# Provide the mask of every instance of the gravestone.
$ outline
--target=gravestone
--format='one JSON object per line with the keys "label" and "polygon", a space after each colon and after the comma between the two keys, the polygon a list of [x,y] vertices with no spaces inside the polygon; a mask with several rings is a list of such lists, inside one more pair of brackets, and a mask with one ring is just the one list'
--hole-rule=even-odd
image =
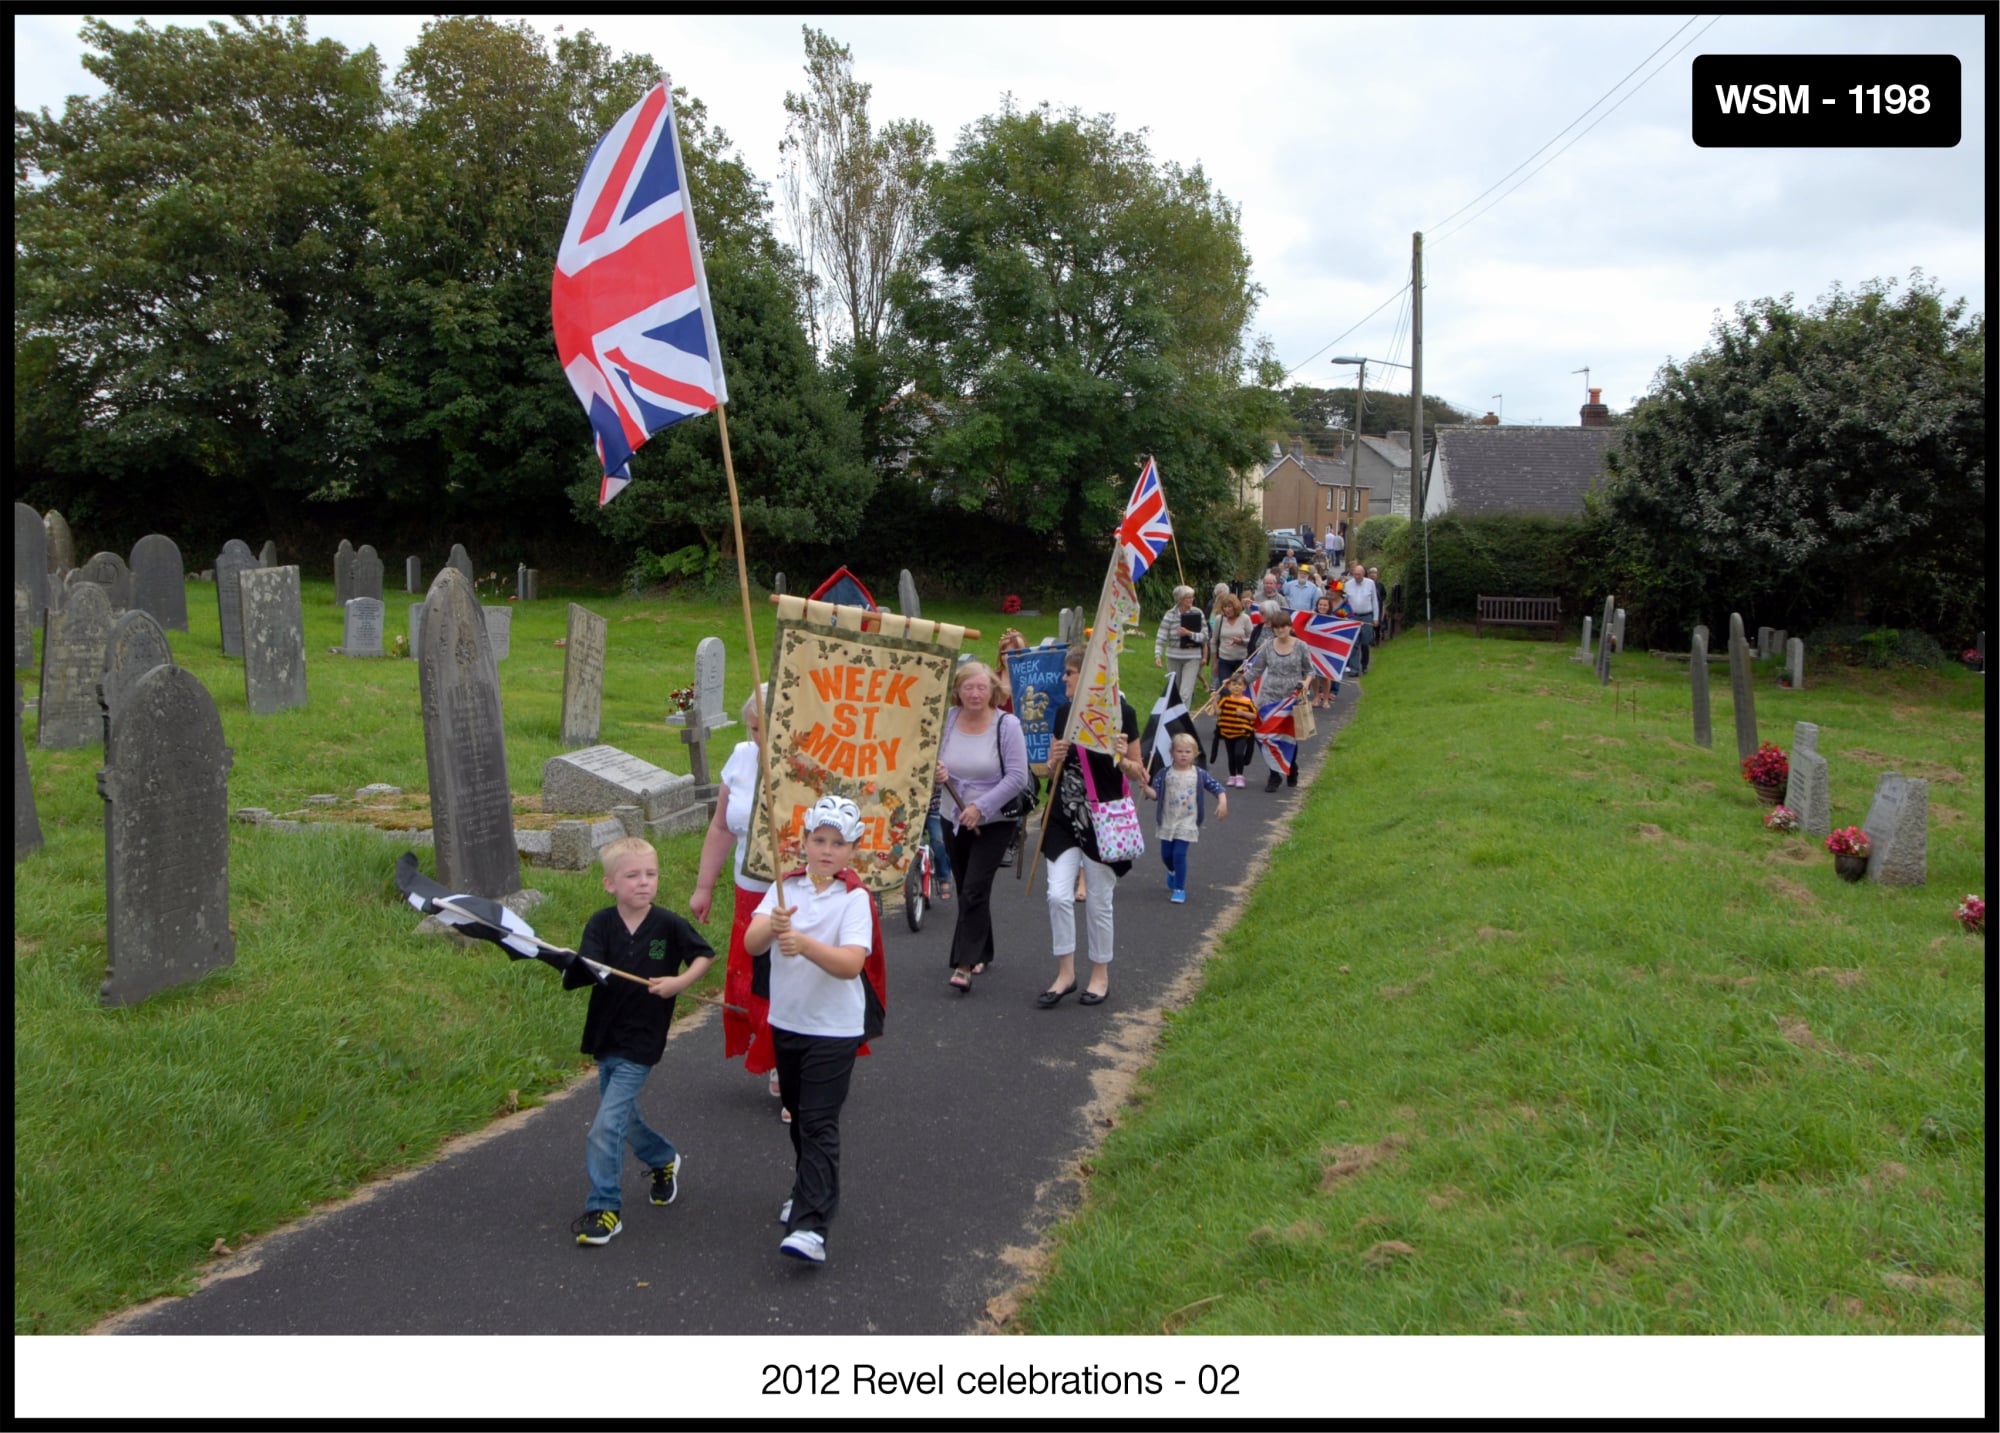
{"label": "gravestone", "polygon": [[40,578],[49,571],[48,535],[42,517],[26,504],[15,502],[14,507],[14,558],[13,581],[27,591],[30,601],[30,627],[40,625],[46,609],[47,585]]}
{"label": "gravestone", "polygon": [[108,743],[112,719],[142,678],[156,666],[176,664],[165,632],[149,613],[136,608],[117,618],[111,629],[101,678],[100,697],[103,730],[106,734],[108,759],[110,749]]}
{"label": "gravestone", "polygon": [[521,602],[530,602],[538,600],[539,571],[522,564],[517,567],[517,586],[516,601]]}
{"label": "gravestone", "polygon": [[438,879],[455,891],[497,899],[521,889],[513,826],[499,688],[486,625],[469,578],[455,566],[446,566],[430,585],[416,648]]}
{"label": "gravestone", "polygon": [[410,656],[414,659],[418,656],[421,639],[425,608],[426,604],[422,602],[411,604],[407,614],[408,628],[408,647]]}
{"label": "gravestone", "polygon": [[1615,613],[1613,629],[1613,647],[1615,652],[1621,654],[1625,651],[1625,639],[1626,613],[1623,608],[1618,608]]}
{"label": "gravestone", "polygon": [[919,596],[912,575],[907,569],[903,569],[899,576],[899,610],[902,615],[909,618],[921,618],[921,606]]}
{"label": "gravestone", "polygon": [[406,593],[415,594],[422,590],[422,568],[421,559],[417,556],[413,555],[406,558]]}
{"label": "gravestone", "polygon": [[1581,644],[1572,655],[1572,660],[1589,663],[1594,657],[1592,650],[1593,619],[1587,615],[1582,618]]}
{"label": "gravestone", "polygon": [[1073,608],[1066,607],[1059,610],[1059,643],[1066,649],[1076,645],[1082,640],[1081,607]]}
{"label": "gravestone", "polygon": [[1767,626],[1758,626],[1756,633],[1755,655],[1757,660],[1765,660],[1770,656],[1772,649],[1772,639],[1773,629]]}
{"label": "gravestone", "polygon": [[603,676],[608,620],[572,602],[568,608],[562,702],[561,741],[565,747],[596,745],[600,732]]}
{"label": "gravestone", "polygon": [[162,628],[188,632],[184,563],[178,547],[169,537],[156,533],[142,536],[133,547],[129,566],[132,577],[132,606],[150,614]]}
{"label": "gravestone", "polygon": [[787,591],[785,577],[782,571],[774,572],[772,587],[774,594],[785,595]]}
{"label": "gravestone", "polygon": [[343,538],[338,545],[334,557],[334,605],[341,606],[354,595],[352,588],[352,573],[355,550],[348,539]]}
{"label": "gravestone", "polygon": [[725,710],[724,688],[725,666],[725,647],[718,637],[706,637],[698,643],[695,658],[695,699],[688,723],[711,731],[734,724]]}
{"label": "gravestone", "polygon": [[43,841],[36,808],[31,776],[26,760],[21,718],[24,707],[24,697],[18,680],[15,684],[14,705],[16,745],[15,783],[15,858],[17,862],[26,855],[42,847]]}
{"label": "gravestone", "polygon": [[74,539],[67,521],[59,511],[51,509],[44,517],[47,548],[47,570],[59,574],[66,572],[76,565]]}
{"label": "gravestone", "polygon": [[638,805],[649,823],[666,818],[689,803],[694,783],[691,777],[676,775],[610,745],[597,745],[553,757],[544,765],[542,795],[543,811],[562,813],[600,813],[621,805]]}
{"label": "gravestone", "polygon": [[1785,647],[1785,657],[1788,682],[1791,689],[1802,689],[1804,685],[1804,656],[1802,639],[1794,637],[1788,640]]}
{"label": "gravestone", "polygon": [[100,998],[106,1006],[128,1005],[233,963],[234,943],[229,924],[227,785],[232,759],[213,700],[198,678],[177,666],[163,665],[146,672],[111,715],[112,736],[97,788],[105,803],[105,856],[108,961]]}
{"label": "gravestone", "polygon": [[1710,628],[1705,624],[1697,624],[1693,630],[1695,634],[1699,636],[1705,649],[1707,648],[1710,642]]}
{"label": "gravestone", "polygon": [[240,595],[240,576],[244,571],[257,569],[257,559],[241,539],[229,539],[215,561],[214,572],[223,655],[239,657],[243,655]]}
{"label": "gravestone", "polygon": [[1705,629],[1697,627],[1692,635],[1690,669],[1693,729],[1693,740],[1698,747],[1712,748],[1711,711],[1707,654],[1707,634]]}
{"label": "gravestone", "polygon": [[1751,651],[1745,637],[1741,614],[1731,613],[1729,647],[1733,710],[1737,740],[1739,760],[1748,758],[1759,748],[1754,704]]}
{"label": "gravestone", "polygon": [[1985,640],[1986,634],[1983,630],[1979,632],[1975,646],[1978,661],[1979,669],[1983,675],[1986,670]]}
{"label": "gravestone", "polygon": [[511,649],[511,624],[512,610],[504,606],[487,606],[482,608],[489,639],[489,646],[492,658],[496,663],[507,658]]}
{"label": "gravestone", "polygon": [[447,561],[447,565],[459,571],[466,580],[468,595],[473,596],[476,602],[476,579],[474,574],[472,561],[462,544],[454,543]]}
{"label": "gravestone", "polygon": [[1598,639],[1596,669],[1601,685],[1608,685],[1610,680],[1612,650],[1615,644],[1614,625],[1616,618],[1615,596],[1606,596]]}
{"label": "gravestone", "polygon": [[38,709],[38,746],[45,749],[67,749],[98,744],[104,735],[96,691],[104,670],[112,622],[108,598],[100,587],[86,583],[73,590],[62,610],[46,612]]}
{"label": "gravestone", "polygon": [[68,572],[59,574],[55,573],[49,574],[46,580],[47,586],[42,609],[45,615],[48,610],[61,610],[68,588],[67,583]]}
{"label": "gravestone", "polygon": [[246,703],[250,714],[259,716],[308,705],[299,568],[289,565],[276,568],[246,570],[240,577]]}
{"label": "gravestone", "polygon": [[1785,629],[1773,629],[1770,656],[1783,656],[1788,640],[1788,634]]}
{"label": "gravestone", "polygon": [[1927,880],[1927,838],[1928,782],[1921,778],[1906,778],[1892,771],[1881,775],[1863,827],[1870,844],[1867,872],[1869,879],[1884,885],[1922,885]]}
{"label": "gravestone", "polygon": [[133,585],[131,572],[123,556],[115,553],[100,551],[92,556],[78,571],[79,580],[92,582],[105,588],[109,595],[114,613],[129,610],[133,605]]}
{"label": "gravestone", "polygon": [[380,602],[383,596],[384,570],[382,560],[371,545],[363,544],[355,554],[350,565],[349,586],[349,599],[366,598]]}
{"label": "gravestone", "polygon": [[17,582],[13,587],[14,607],[14,669],[21,670],[29,668],[33,663],[32,619],[31,614],[32,604],[28,589]]}
{"label": "gravestone", "polygon": [[350,599],[344,609],[342,655],[353,657],[379,657],[383,656],[384,604],[380,599],[363,596]]}
{"label": "gravestone", "polygon": [[1821,836],[1831,832],[1830,789],[1827,760],[1817,752],[1818,725],[1808,722],[1797,722],[1795,726],[1784,804],[1795,813],[1804,832]]}
{"label": "gravestone", "polygon": [[278,565],[278,555],[275,540],[267,539],[260,549],[258,555],[258,566],[263,567],[274,567]]}

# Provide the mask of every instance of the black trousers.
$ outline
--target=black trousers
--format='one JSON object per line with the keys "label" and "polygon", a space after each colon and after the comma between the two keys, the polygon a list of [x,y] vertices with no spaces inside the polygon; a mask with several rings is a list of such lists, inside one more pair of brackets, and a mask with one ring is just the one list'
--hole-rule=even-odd
{"label": "black trousers", "polygon": [[949,833],[948,850],[956,883],[957,917],[949,958],[952,967],[970,969],[973,965],[991,964],[995,957],[990,903],[993,884],[1002,859],[1016,834],[1014,822],[984,821],[976,831],[962,827]]}
{"label": "black trousers", "polygon": [[787,1233],[807,1229],[826,1235],[839,1203],[839,1114],[847,1095],[861,1037],[806,1036],[774,1025],[770,1027],[783,1107],[794,1114],[789,1130],[795,1154],[795,1174]]}
{"label": "black trousers", "polygon": [[1249,736],[1226,739],[1218,738],[1227,749],[1228,771],[1231,777],[1242,775],[1250,760],[1254,745],[1254,738]]}

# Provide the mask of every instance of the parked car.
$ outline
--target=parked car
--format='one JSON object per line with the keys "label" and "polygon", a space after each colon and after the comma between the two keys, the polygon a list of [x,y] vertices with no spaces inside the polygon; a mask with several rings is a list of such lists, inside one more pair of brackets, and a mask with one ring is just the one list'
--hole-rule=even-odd
{"label": "parked car", "polygon": [[1274,529],[1268,531],[1270,561],[1275,566],[1289,557],[1297,558],[1304,563],[1306,555],[1311,551],[1298,531],[1294,529]]}

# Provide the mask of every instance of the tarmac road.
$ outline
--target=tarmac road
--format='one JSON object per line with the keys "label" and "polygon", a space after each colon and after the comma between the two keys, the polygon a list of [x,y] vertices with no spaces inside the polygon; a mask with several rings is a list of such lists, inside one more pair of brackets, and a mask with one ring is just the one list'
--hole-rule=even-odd
{"label": "tarmac road", "polygon": [[1304,752],[1300,789],[1266,796],[1256,759],[1225,823],[1210,816],[1190,857],[1189,903],[1169,905],[1162,867],[1151,848],[1119,885],[1110,1000],[1096,1007],[1034,1005],[1052,975],[1044,864],[1027,884],[1005,869],[994,887],[998,958],[965,997],[945,985],[955,903],[943,903],[914,935],[895,909],[883,919],[890,971],[886,1034],[858,1064],[842,1119],[842,1200],[823,1267],[781,1256],[776,1211],[790,1191],[793,1151],[763,1079],[720,1057],[721,1033],[713,1015],[678,1026],[642,1097],[646,1120],[674,1140],[684,1155],[680,1197],[668,1208],[648,1203],[644,1171],[627,1158],[623,1231],[604,1247],[577,1247],[568,1228],[585,1203],[582,1144],[595,1108],[592,1078],[409,1173],[254,1243],[214,1270],[197,1293],[122,1313],[101,1330],[129,1334],[949,1334],[993,1329],[988,1304],[1020,1283],[1045,1229],[1075,1205],[1077,1162],[1103,1131],[1131,1072],[1148,1058],[1161,1007],[1174,983],[1197,966],[1210,932],[1322,767],[1325,746],[1353,714],[1359,683],[1349,681]]}

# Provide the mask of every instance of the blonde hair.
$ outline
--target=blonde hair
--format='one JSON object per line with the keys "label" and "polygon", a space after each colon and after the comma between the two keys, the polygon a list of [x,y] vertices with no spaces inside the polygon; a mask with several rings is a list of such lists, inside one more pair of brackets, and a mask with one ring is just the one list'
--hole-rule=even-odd
{"label": "blonde hair", "polygon": [[613,875],[615,863],[627,857],[642,854],[653,858],[657,865],[657,853],[651,843],[640,837],[626,836],[611,841],[599,850],[599,858],[606,876]]}
{"label": "blonde hair", "polygon": [[951,685],[951,705],[962,706],[961,689],[964,683],[974,675],[983,674],[988,678],[990,694],[997,694],[999,687],[999,679],[992,667],[977,659],[971,659],[960,664],[954,674]]}
{"label": "blonde hair", "polygon": [[1225,592],[1220,601],[1221,609],[1230,621],[1240,615],[1243,609],[1242,603],[1236,595]]}
{"label": "blonde hair", "polygon": [[1185,732],[1174,734],[1169,748],[1178,751],[1184,743],[1191,749],[1198,753],[1200,749],[1200,740],[1195,736]]}

